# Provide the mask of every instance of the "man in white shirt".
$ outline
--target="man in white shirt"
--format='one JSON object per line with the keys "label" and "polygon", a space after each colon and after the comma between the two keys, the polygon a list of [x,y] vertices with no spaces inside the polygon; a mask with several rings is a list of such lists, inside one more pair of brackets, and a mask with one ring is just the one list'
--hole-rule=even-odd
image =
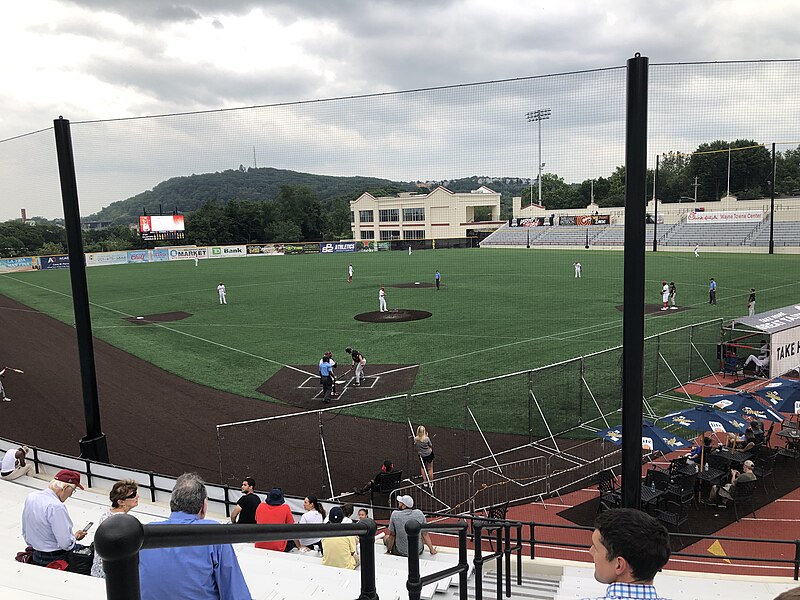
{"label": "man in white shirt", "polygon": [[225,304],[227,304],[226,297],[226,290],[225,286],[221,281],[217,287],[219,297],[219,301],[220,305]]}
{"label": "man in white shirt", "polygon": [[574,265],[575,274],[575,278],[581,278],[581,275],[582,267],[580,262],[575,262]]}
{"label": "man in white shirt", "polygon": [[0,477],[4,480],[13,480],[26,475],[34,475],[34,468],[32,464],[26,463],[25,459],[29,451],[28,446],[23,446],[17,449],[12,448],[7,450],[2,460],[2,464],[0,467]]}
{"label": "man in white shirt", "polygon": [[352,264],[349,264],[348,269],[348,280],[347,278],[348,283],[352,283],[353,277],[353,268]]}
{"label": "man in white shirt", "polygon": [[662,299],[663,305],[661,309],[663,311],[668,310],[668,304],[670,292],[669,286],[666,281],[662,281]]}
{"label": "man in white shirt", "polygon": [[77,540],[83,539],[86,535],[86,531],[78,530],[73,533],[73,523],[64,503],[71,497],[76,488],[84,489],[80,482],[80,475],[74,471],[65,469],[58,472],[47,488],[29,494],[25,501],[22,516],[22,535],[26,544],[33,548],[33,563],[44,567],[55,560],[66,560],[68,553],[75,548]]}
{"label": "man in white shirt", "polygon": [[388,312],[388,310],[385,298],[385,290],[382,286],[379,291],[379,306],[380,312]]}

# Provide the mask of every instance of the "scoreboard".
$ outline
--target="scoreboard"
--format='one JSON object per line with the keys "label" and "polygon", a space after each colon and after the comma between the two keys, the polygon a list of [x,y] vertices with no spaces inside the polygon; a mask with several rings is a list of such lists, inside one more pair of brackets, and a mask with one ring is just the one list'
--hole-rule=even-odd
{"label": "scoreboard", "polygon": [[139,230],[141,238],[146,241],[169,240],[181,240],[185,238],[185,228],[184,215],[145,215],[139,217]]}

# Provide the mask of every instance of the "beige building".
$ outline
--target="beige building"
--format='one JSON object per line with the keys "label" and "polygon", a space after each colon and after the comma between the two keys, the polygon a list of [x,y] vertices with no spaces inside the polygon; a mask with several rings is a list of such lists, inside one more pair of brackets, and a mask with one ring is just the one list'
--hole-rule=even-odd
{"label": "beige building", "polygon": [[[505,222],[500,222],[500,194],[484,186],[470,192],[453,192],[441,186],[428,193],[405,192],[395,196],[377,198],[366,192],[350,203],[353,239],[357,241],[372,241],[438,239],[467,237],[469,230],[493,231]],[[479,207],[489,217],[488,221],[477,221],[474,214]]]}

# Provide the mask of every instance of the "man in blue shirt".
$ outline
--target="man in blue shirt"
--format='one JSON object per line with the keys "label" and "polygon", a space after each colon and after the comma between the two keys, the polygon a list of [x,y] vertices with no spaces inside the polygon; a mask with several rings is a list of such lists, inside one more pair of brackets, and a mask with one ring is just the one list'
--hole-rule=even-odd
{"label": "man in blue shirt", "polygon": [[323,357],[319,365],[320,375],[320,379],[323,389],[323,403],[330,403],[333,381],[333,364],[330,357],[327,352]]}
{"label": "man in blue shirt", "polygon": [[717,285],[713,277],[712,279],[711,277],[709,287],[709,304],[717,305],[716,296]]}
{"label": "man in blue shirt", "polygon": [[[219,545],[175,547],[141,550],[139,561],[142,600],[252,600],[251,596],[232,546],[228,543]],[[173,489],[170,503],[171,513],[168,520],[152,524],[217,524],[216,521],[204,519],[207,508],[207,492],[203,481],[195,472],[179,476]]]}
{"label": "man in blue shirt", "polygon": [[436,270],[435,275],[435,281],[436,289],[439,290],[440,288],[440,284],[441,276],[439,270]]}
{"label": "man in blue shirt", "polygon": [[653,586],[653,579],[668,561],[670,556],[669,533],[657,520],[643,512],[633,509],[608,509],[599,515],[595,523],[590,551],[595,567],[595,579],[601,583],[609,584],[604,599],[627,600],[639,599],[654,600],[666,600],[659,596]]}

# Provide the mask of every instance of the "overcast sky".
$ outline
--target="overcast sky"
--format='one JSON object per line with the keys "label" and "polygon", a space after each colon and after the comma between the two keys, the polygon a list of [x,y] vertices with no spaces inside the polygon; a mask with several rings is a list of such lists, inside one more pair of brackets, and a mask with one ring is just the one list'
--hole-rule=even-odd
{"label": "overcast sky", "polygon": [[[620,67],[638,50],[653,63],[800,58],[800,3],[789,0],[680,2],[648,0],[518,2],[511,0],[294,1],[194,0],[173,3],[156,0],[29,0],[5,4],[0,26],[3,84],[0,88],[0,140],[48,127],[59,114],[72,121],[83,215],[144,190],[169,177],[256,164],[335,175],[368,175],[409,180],[478,175],[530,177],[538,165],[537,128],[523,119],[527,110],[550,106],[553,116],[542,125],[542,163],[571,182],[606,174],[623,160],[625,70],[613,69],[553,78],[524,79],[549,74]],[[701,141],[755,137],[764,142],[799,140],[800,66],[767,64],[725,67],[711,66],[651,69],[650,154],[672,150],[691,151]],[[30,215],[61,215],[51,131],[0,144],[0,220],[17,217],[23,205]],[[516,78],[518,82],[334,102],[291,105],[199,116],[81,125],[80,121],[284,103]]]}

